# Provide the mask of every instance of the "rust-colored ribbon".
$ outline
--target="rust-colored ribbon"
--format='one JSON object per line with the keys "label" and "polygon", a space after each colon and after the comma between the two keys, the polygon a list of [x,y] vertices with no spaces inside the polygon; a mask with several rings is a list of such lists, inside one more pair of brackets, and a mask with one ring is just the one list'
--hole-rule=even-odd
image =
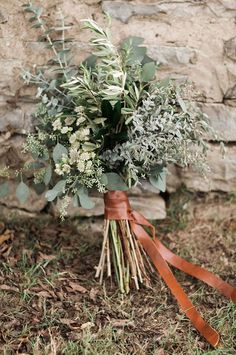
{"label": "rust-colored ribbon", "polygon": [[[120,191],[109,191],[104,195],[105,209],[105,218],[111,220],[129,220],[133,232],[152,261],[160,275],[163,279],[175,297],[183,311],[191,321],[194,326],[211,345],[215,347],[219,344],[219,334],[203,319],[182,288],[176,279],[167,263],[196,278],[201,280],[210,286],[216,289],[224,295],[236,303],[236,289],[217,276],[203,268],[186,261],[173,253],[162,244],[155,235],[155,228],[146,218],[136,211],[132,211],[126,192]],[[152,238],[150,236],[143,227],[144,225],[150,229]]]}

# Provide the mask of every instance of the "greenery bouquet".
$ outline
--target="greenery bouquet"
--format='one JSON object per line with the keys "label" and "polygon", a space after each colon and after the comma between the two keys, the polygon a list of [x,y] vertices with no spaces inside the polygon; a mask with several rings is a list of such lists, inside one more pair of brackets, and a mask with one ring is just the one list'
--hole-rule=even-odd
{"label": "greenery bouquet", "polygon": [[[40,29],[42,40],[47,42],[53,54],[51,70],[43,68],[35,68],[35,72],[24,72],[25,82],[37,85],[37,97],[39,101],[35,115],[35,133],[28,135],[24,150],[32,154],[33,160],[20,172],[21,179],[16,192],[19,199],[24,203],[29,191],[24,173],[24,169],[34,169],[34,179],[30,182],[38,192],[46,191],[46,198],[50,201],[61,200],[61,215],[63,219],[69,203],[91,209],[94,205],[89,196],[91,190],[96,190],[104,195],[105,208],[104,235],[100,260],[96,270],[96,275],[102,283],[105,277],[114,277],[122,293],[128,293],[131,287],[138,289],[143,284],[150,287],[155,266],[188,316],[203,335],[215,346],[218,341],[218,334],[203,321],[175,279],[168,266],[167,261],[182,270],[191,274],[190,264],[179,266],[171,253],[155,237],[154,227],[142,216],[131,209],[127,195],[129,189],[142,183],[145,178],[160,191],[165,191],[165,184],[168,165],[173,163],[183,167],[194,165],[203,170],[205,169],[207,146],[204,137],[212,132],[205,115],[192,105],[185,88],[168,79],[164,80],[156,80],[156,63],[148,56],[142,37],[129,37],[116,47],[112,42],[109,30],[105,30],[91,19],[82,20],[83,30],[91,30],[92,36],[89,42],[93,54],[77,67],[71,64],[69,39],[64,35],[67,29],[63,16],[56,28],[48,28],[42,18],[42,10],[29,3],[24,8],[32,15],[30,21],[34,27]],[[212,286],[216,287],[214,283],[208,282]]]}

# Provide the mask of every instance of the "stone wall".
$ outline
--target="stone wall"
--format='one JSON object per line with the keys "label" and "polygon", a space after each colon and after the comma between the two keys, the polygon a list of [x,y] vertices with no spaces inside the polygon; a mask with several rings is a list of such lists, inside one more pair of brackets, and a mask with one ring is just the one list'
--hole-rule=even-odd
{"label": "stone wall", "polygon": [[[45,8],[45,16],[49,22],[54,22],[57,13],[60,8],[67,16],[67,20],[72,26],[71,35],[74,39],[72,47],[75,62],[80,62],[82,58],[88,55],[88,47],[86,43],[87,35],[81,36],[79,19],[91,17],[101,24],[105,24],[104,11],[113,17],[112,27],[114,42],[118,42],[129,35],[143,36],[149,49],[149,54],[160,63],[158,77],[164,77],[168,75],[180,81],[187,78],[192,82],[196,92],[196,100],[204,112],[208,114],[212,124],[218,131],[226,142],[226,149],[225,158],[221,156],[217,142],[211,142],[211,150],[209,154],[209,161],[212,171],[209,181],[204,180],[192,171],[185,171],[172,167],[167,189],[172,193],[183,183],[190,189],[204,191],[222,191],[229,192],[236,189],[236,0],[161,0],[126,1],[74,0],[41,0],[35,1]],[[6,162],[12,166],[17,166],[21,158],[19,152],[21,143],[25,133],[31,129],[31,114],[34,109],[34,89],[24,85],[20,77],[22,69],[37,64],[44,64],[48,54],[41,43],[37,42],[37,30],[31,29],[27,19],[28,17],[22,10],[22,4],[26,1],[16,0],[0,0],[0,145],[0,166]],[[145,211],[150,210],[149,217],[161,218],[165,217],[164,203],[160,196],[155,196],[147,186],[149,194],[146,201],[136,193],[136,204],[141,206]],[[34,196],[31,203],[22,207],[27,210],[39,211],[45,207],[45,202],[32,203],[38,199]],[[17,207],[17,202],[13,198],[1,202],[11,207]],[[154,205],[153,210],[147,206]]]}

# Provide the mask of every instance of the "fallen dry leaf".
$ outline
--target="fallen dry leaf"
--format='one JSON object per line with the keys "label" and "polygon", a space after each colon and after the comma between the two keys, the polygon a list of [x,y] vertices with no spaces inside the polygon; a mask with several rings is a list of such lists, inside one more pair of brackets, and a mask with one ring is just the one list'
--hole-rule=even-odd
{"label": "fallen dry leaf", "polygon": [[162,348],[160,349],[159,349],[153,354],[156,355],[165,355],[164,349]]}
{"label": "fallen dry leaf", "polygon": [[10,291],[19,292],[19,289],[18,288],[13,286],[14,287],[4,284],[2,285],[0,285],[0,289],[3,290]]}
{"label": "fallen dry leaf", "polygon": [[60,322],[63,324],[68,325],[75,323],[75,321],[70,319],[64,318],[60,318]]}
{"label": "fallen dry leaf", "polygon": [[40,291],[35,294],[36,295],[40,297],[47,298],[53,298],[53,296],[47,291]]}
{"label": "fallen dry leaf", "polygon": [[3,244],[3,243],[11,238],[11,234],[7,234],[9,233],[1,235],[0,236],[0,245]]}
{"label": "fallen dry leaf", "polygon": [[89,291],[84,287],[77,283],[70,281],[69,284],[70,288],[74,291],[80,292],[81,293],[85,293]]}
{"label": "fallen dry leaf", "polygon": [[111,321],[111,325],[114,327],[123,327],[128,326],[135,327],[134,322],[128,319],[115,319]]}
{"label": "fallen dry leaf", "polygon": [[0,233],[4,233],[3,232],[5,228],[5,226],[4,222],[1,221],[0,224]]}
{"label": "fallen dry leaf", "polygon": [[91,300],[93,300],[95,302],[97,298],[97,294],[99,293],[99,290],[95,288],[92,288],[90,291],[89,295]]}
{"label": "fallen dry leaf", "polygon": [[73,330],[80,329],[80,327],[75,325],[76,323],[77,322],[71,319],[63,318],[61,318],[60,321],[61,323],[66,325],[71,329]]}
{"label": "fallen dry leaf", "polygon": [[56,259],[56,256],[54,255],[48,255],[41,252],[39,252],[38,262],[45,260],[46,261],[50,261]]}
{"label": "fallen dry leaf", "polygon": [[87,322],[83,324],[82,324],[80,328],[83,330],[89,328],[93,327],[96,325],[92,322]]}

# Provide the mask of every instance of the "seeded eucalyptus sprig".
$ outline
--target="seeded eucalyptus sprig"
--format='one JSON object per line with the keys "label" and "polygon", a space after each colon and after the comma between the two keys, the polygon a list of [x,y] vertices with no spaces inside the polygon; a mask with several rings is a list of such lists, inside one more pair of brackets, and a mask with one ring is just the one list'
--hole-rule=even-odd
{"label": "seeded eucalyptus sprig", "polygon": [[[67,42],[71,42],[72,38],[65,38],[65,32],[72,27],[70,26],[65,26],[65,19],[62,13],[60,11],[58,21],[59,23],[57,27],[48,27],[42,17],[43,12],[43,8],[35,6],[31,1],[24,5],[23,4],[24,11],[33,15],[28,19],[32,24],[31,28],[37,28],[41,30],[41,36],[39,37],[39,41],[47,42],[46,47],[51,49],[54,55],[49,61],[50,64],[55,64],[59,66],[60,70],[59,72],[64,75],[67,80],[68,77],[68,61],[67,56],[70,50],[67,46]],[[55,33],[60,35],[60,38],[53,39],[52,37]]]}
{"label": "seeded eucalyptus sprig", "polygon": [[76,74],[77,70],[71,63],[70,49],[69,44],[72,40],[72,38],[66,38],[66,32],[72,27],[65,24],[65,19],[62,13],[59,12],[56,25],[54,26],[48,26],[43,17],[43,9],[35,5],[31,2],[29,2],[23,6],[25,12],[31,14],[29,20],[32,28],[36,28],[40,31],[39,42],[44,43],[45,47],[49,49],[53,55],[43,67],[36,66],[32,71],[25,70],[22,76],[26,83],[34,85],[38,87],[37,98],[41,100],[41,105],[39,105],[37,112],[37,116],[44,115],[45,104],[47,108],[47,112],[51,117],[64,109],[70,109],[70,106],[72,99],[61,86],[64,83],[69,80],[71,76]]}

